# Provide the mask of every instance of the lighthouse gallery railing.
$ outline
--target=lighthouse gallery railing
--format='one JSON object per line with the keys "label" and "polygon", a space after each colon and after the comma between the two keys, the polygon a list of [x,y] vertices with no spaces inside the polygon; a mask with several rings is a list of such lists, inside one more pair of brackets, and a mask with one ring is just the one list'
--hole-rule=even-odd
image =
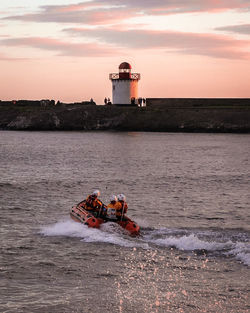
{"label": "lighthouse gallery railing", "polygon": [[[109,78],[110,80],[114,80],[119,79],[119,73],[111,73],[110,75],[109,73]],[[135,80],[140,80],[140,74],[138,73],[132,73],[131,72],[130,79]]]}

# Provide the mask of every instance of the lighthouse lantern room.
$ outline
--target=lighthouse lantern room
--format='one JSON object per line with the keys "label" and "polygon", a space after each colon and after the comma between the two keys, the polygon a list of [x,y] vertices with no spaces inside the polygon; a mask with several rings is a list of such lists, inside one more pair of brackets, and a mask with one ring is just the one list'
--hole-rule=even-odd
{"label": "lighthouse lantern room", "polygon": [[132,68],[130,64],[126,62],[124,62],[119,65],[119,73],[112,73],[108,76],[112,82],[112,100],[113,104],[118,105],[123,105],[127,106],[130,105],[135,105],[137,104],[138,96],[138,82],[140,79],[140,74],[138,73],[131,73]]}

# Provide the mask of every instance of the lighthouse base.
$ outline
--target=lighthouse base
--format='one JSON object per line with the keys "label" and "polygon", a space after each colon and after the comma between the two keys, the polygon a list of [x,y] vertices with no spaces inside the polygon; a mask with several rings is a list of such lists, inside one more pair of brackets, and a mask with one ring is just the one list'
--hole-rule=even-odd
{"label": "lighthouse base", "polygon": [[123,104],[119,104],[121,103],[117,104],[113,104],[116,106],[125,107],[135,107],[139,105],[137,103]]}

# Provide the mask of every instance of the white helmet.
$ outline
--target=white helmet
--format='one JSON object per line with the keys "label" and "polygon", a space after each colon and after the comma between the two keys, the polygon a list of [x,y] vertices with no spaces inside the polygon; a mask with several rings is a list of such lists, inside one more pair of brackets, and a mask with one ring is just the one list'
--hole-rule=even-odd
{"label": "white helmet", "polygon": [[110,202],[116,201],[115,202],[117,201],[117,197],[114,195],[113,194],[110,198]]}
{"label": "white helmet", "polygon": [[119,201],[126,201],[126,198],[124,194],[119,194],[117,197]]}
{"label": "white helmet", "polygon": [[96,191],[93,191],[92,195],[98,197],[100,196],[100,191],[98,190],[94,190]]}

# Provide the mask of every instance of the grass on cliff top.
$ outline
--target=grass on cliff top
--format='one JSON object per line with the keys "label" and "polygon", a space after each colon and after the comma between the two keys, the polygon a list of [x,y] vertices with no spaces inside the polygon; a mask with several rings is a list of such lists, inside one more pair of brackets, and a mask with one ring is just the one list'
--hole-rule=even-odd
{"label": "grass on cliff top", "polygon": [[143,107],[132,107],[110,106],[97,106],[89,105],[91,106],[83,105],[60,105],[54,106],[50,105],[46,106],[26,105],[0,105],[0,110],[3,112],[13,112],[13,111],[22,113],[23,112],[45,112],[43,111],[54,112],[78,109],[86,109],[90,111],[94,110],[103,111],[101,110],[108,111],[116,110],[120,111],[131,110],[159,112],[171,110],[185,110],[185,109],[189,110],[218,109],[222,110],[229,109],[239,109],[250,110],[250,102],[249,105],[226,105],[192,106],[169,106],[159,105]]}

